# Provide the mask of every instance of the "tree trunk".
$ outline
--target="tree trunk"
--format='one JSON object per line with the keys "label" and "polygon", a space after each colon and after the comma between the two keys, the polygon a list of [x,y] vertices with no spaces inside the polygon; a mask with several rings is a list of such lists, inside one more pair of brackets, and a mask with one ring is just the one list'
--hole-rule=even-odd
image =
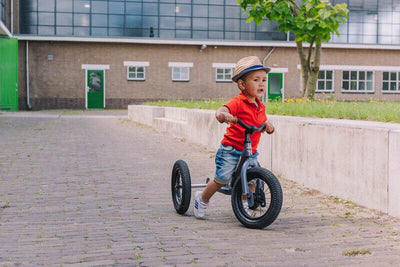
{"label": "tree trunk", "polygon": [[308,87],[309,73],[306,66],[301,65],[302,82],[301,86],[303,87],[301,89],[302,93],[302,97],[305,98],[308,93]]}
{"label": "tree trunk", "polygon": [[[314,100],[315,91],[316,89],[319,72],[320,67],[321,51],[321,44],[316,44],[315,52],[314,56],[314,60],[310,63],[309,76],[307,87],[308,92],[307,96],[310,100]],[[311,50],[310,53],[312,52]]]}
{"label": "tree trunk", "polygon": [[311,100],[314,100],[315,93],[318,77],[319,71],[315,72],[314,70],[311,70],[309,74],[309,78],[307,86],[307,98]]}
{"label": "tree trunk", "polygon": [[296,42],[297,48],[298,53],[301,65],[301,72],[302,82],[301,87],[302,97],[304,98],[307,94],[307,87],[309,76],[309,70],[305,53],[302,42],[298,41],[300,42]]}
{"label": "tree trunk", "polygon": [[314,56],[312,56],[313,50],[313,44],[310,45],[308,52],[308,56],[306,56],[303,46],[302,42],[296,42],[297,48],[298,53],[301,65],[302,85],[301,84],[302,97],[306,99],[314,100],[314,97],[318,78],[320,66],[321,52],[321,44],[316,44],[314,51]]}

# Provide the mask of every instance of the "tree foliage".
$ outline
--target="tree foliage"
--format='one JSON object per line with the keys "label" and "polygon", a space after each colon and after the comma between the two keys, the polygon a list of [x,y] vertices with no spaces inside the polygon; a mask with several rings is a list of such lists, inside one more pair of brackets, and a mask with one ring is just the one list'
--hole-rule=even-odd
{"label": "tree foliage", "polygon": [[[304,97],[314,98],[315,88],[319,70],[321,51],[321,43],[330,41],[332,34],[340,35],[338,29],[340,23],[345,23],[348,16],[348,9],[345,3],[342,4],[332,5],[329,0],[303,0],[299,1],[291,0],[237,0],[243,10],[248,11],[248,21],[254,20],[256,24],[260,24],[265,18],[278,24],[278,29],[286,33],[291,32],[294,34],[298,52],[302,68],[302,75],[303,81],[302,88]],[[308,56],[305,52],[303,42],[309,43]]]}

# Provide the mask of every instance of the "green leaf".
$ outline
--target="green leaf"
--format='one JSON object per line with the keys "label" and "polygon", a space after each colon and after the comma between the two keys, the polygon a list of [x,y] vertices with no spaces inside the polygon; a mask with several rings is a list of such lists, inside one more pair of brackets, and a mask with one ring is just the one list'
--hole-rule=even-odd
{"label": "green leaf", "polygon": [[313,4],[309,2],[305,5],[305,9],[308,13],[313,7]]}
{"label": "green leaf", "polygon": [[295,39],[295,42],[303,41],[301,37],[299,36],[298,35]]}
{"label": "green leaf", "polygon": [[313,24],[308,24],[307,27],[308,30],[311,30],[317,25]]}
{"label": "green leaf", "polygon": [[327,10],[326,9],[323,9],[319,10],[318,14],[320,15],[321,19],[325,20],[330,17],[331,13]]}

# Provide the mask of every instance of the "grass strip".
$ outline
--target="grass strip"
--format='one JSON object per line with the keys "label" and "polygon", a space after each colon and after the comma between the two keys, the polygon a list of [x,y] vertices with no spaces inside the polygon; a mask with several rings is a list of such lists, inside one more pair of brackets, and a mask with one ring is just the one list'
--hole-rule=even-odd
{"label": "grass strip", "polygon": [[[381,101],[359,102],[324,101],[305,101],[302,99],[286,99],[285,102],[271,102],[265,103],[267,114],[292,116],[345,119],[400,123],[400,102],[385,102]],[[175,100],[164,101],[146,102],[146,105],[178,107],[193,109],[206,109],[215,110],[224,105],[227,101],[205,100],[187,101]]]}

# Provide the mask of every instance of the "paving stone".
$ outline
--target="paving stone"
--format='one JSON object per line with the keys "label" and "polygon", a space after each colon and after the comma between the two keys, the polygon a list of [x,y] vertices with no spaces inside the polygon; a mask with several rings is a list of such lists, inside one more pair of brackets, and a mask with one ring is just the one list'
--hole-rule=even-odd
{"label": "paving stone", "polygon": [[280,216],[272,225],[262,230],[253,230],[243,227],[236,219],[231,209],[229,196],[216,194],[211,201],[205,220],[195,220],[191,207],[185,216],[178,215],[173,208],[170,189],[170,177],[173,164],[177,159],[184,159],[189,165],[193,183],[204,183],[206,177],[213,177],[215,151],[174,138],[167,133],[159,133],[148,127],[129,122],[127,118],[127,111],[93,111],[69,114],[65,111],[0,113],[0,266],[245,266],[400,266],[400,220],[302,186],[280,177],[284,194],[284,202]]}

